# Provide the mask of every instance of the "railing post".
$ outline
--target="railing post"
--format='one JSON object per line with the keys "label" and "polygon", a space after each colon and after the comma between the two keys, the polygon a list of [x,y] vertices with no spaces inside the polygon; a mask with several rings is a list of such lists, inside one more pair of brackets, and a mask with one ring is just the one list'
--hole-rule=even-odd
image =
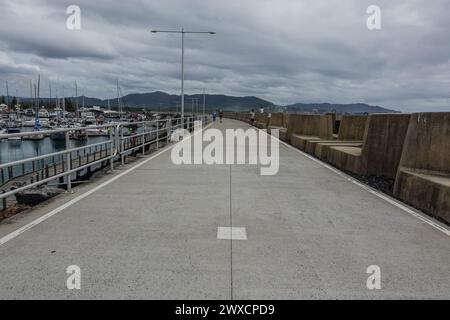
{"label": "railing post", "polygon": [[173,119],[169,118],[166,124],[167,132],[166,143],[167,145],[170,141],[171,129],[172,120]]}
{"label": "railing post", "polygon": [[[66,176],[67,186],[67,191],[70,192],[71,192],[72,188],[71,181],[71,173],[70,173]],[[67,154],[67,171],[70,171],[71,169],[71,154],[69,151]],[[69,131],[66,131],[65,135],[66,149],[70,149],[69,146],[70,140],[69,135]]]}
{"label": "railing post", "polygon": [[145,153],[145,138],[146,128],[146,124],[144,121],[143,125],[143,129],[142,142],[142,154],[144,157]]}
{"label": "railing post", "polygon": [[113,128],[114,130],[114,135],[116,134],[115,131],[115,127],[111,127],[110,130],[110,135],[109,135],[111,143],[110,152],[110,168],[112,172],[114,169],[114,157],[113,159],[114,149],[113,132]]}
{"label": "railing post", "polygon": [[160,131],[159,126],[159,120],[156,120],[156,149],[159,149],[159,129]]}
{"label": "railing post", "polygon": [[121,164],[124,165],[125,163],[124,146],[123,131],[124,127],[123,126],[119,127],[121,128],[120,132],[121,140]]}
{"label": "railing post", "polygon": [[[3,209],[1,210],[5,210],[7,209],[7,205],[6,198],[2,198],[2,205]],[[3,189],[2,193],[6,193],[5,189],[4,191]]]}

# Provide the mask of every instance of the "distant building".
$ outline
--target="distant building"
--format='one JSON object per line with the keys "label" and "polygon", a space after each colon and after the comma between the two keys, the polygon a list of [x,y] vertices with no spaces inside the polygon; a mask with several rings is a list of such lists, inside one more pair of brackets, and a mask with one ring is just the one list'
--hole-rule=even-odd
{"label": "distant building", "polygon": [[116,111],[112,110],[105,110],[103,113],[105,118],[110,119],[119,119],[120,117],[120,113]]}
{"label": "distant building", "polygon": [[82,115],[97,116],[103,115],[106,111],[105,109],[99,106],[94,106],[91,108],[80,108],[80,111]]}

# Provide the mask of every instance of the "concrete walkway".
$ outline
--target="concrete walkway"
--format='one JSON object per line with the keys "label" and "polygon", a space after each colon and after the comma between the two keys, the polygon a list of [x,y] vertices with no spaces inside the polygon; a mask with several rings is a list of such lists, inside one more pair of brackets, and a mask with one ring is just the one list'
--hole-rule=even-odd
{"label": "concrete walkway", "polygon": [[[274,176],[260,176],[259,167],[246,165],[173,165],[168,151],[147,162],[0,246],[0,298],[77,299],[115,298],[176,299],[325,299],[367,298],[371,299],[394,298],[450,298],[450,236],[356,185],[287,146],[280,145],[280,172]],[[101,181],[78,190],[75,195],[66,195],[41,208],[0,225],[0,238],[25,225],[119,174],[118,170],[115,174],[103,177]],[[247,240],[222,240],[217,238],[217,227],[245,227]],[[81,290],[67,290],[65,269],[70,265],[78,265],[81,269]],[[366,268],[377,264],[381,269],[381,290],[368,290]],[[221,124],[214,124],[218,128],[248,127],[241,122],[226,120]]]}

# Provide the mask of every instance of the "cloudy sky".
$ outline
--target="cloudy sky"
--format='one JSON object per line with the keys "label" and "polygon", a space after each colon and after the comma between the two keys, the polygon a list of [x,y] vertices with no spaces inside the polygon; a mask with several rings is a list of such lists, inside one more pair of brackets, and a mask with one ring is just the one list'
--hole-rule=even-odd
{"label": "cloudy sky", "polygon": [[[44,96],[48,95],[48,81],[52,81],[53,93],[65,86],[67,95],[73,95],[75,79],[87,96],[106,98],[115,96],[115,80],[119,77],[124,93],[157,91],[180,93],[180,36],[173,34],[151,34],[149,29],[181,29],[200,31],[216,31],[217,35],[186,35],[186,93],[200,93],[204,87],[207,92],[244,96],[255,95],[278,104],[288,104],[298,102],[370,103],[405,111],[450,111],[450,1],[446,0],[271,0],[129,0],[125,1],[79,0],[0,0],[0,94],[6,95],[5,81],[9,82],[10,94],[28,96],[30,79],[36,79],[39,73],[43,79]],[[81,8],[81,30],[70,30],[66,28],[67,7],[74,4]],[[369,30],[366,25],[368,6],[374,4],[381,8],[381,30]]]}

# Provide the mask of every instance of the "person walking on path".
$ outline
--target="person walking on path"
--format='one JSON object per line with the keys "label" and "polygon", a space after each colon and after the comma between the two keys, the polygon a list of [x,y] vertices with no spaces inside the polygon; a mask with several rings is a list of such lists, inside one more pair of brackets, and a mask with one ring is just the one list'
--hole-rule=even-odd
{"label": "person walking on path", "polygon": [[219,110],[219,115],[220,123],[222,123],[223,119],[223,110]]}
{"label": "person walking on path", "polygon": [[212,115],[213,121],[214,123],[216,120],[217,115],[216,111],[213,111]]}
{"label": "person walking on path", "polygon": [[255,119],[255,111],[253,108],[250,113],[250,119],[251,125],[254,125]]}

